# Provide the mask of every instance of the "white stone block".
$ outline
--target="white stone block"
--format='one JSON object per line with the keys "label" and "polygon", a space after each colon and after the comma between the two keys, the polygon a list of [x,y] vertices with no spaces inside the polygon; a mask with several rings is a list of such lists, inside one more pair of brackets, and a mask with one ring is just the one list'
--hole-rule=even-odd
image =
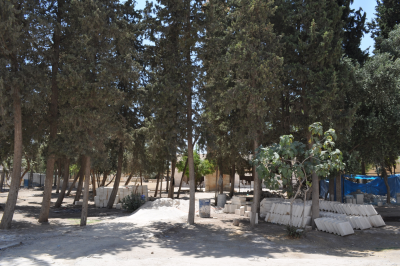
{"label": "white stone block", "polygon": [[235,209],[235,215],[240,215],[240,209]]}
{"label": "white stone block", "polygon": [[241,206],[239,210],[240,216],[244,216],[245,208],[245,206]]}
{"label": "white stone block", "polygon": [[[275,208],[276,204],[274,202],[271,207],[271,208],[270,212],[273,213],[277,213],[275,212]],[[246,209],[246,211],[252,211],[247,209]],[[247,205],[246,208],[248,208]],[[251,210],[251,207],[250,208]]]}
{"label": "white stone block", "polygon": [[226,204],[225,203],[223,212],[225,213],[229,213],[229,205],[231,204]]}
{"label": "white stone block", "polygon": [[[250,213],[252,212],[248,211],[245,211],[244,217],[245,216],[246,217],[250,217]],[[268,213],[268,217],[271,217],[271,213]],[[267,217],[266,218],[267,220]]]}
{"label": "white stone block", "polygon": [[[272,214],[268,212],[266,215],[265,220],[266,222],[270,222],[270,219],[269,219],[271,215]],[[246,214],[245,212],[245,217],[247,217]]]}

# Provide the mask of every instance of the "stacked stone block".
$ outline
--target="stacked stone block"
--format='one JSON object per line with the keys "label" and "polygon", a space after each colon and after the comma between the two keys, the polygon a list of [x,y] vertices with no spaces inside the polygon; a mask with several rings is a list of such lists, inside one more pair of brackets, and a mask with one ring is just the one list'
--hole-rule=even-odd
{"label": "stacked stone block", "polygon": [[[128,186],[120,186],[117,193],[113,206],[118,209],[120,209],[122,204],[118,203],[125,197],[131,194],[132,193],[142,195],[146,196],[145,197],[145,201],[149,200],[148,199],[148,192],[147,185],[143,186],[139,186],[132,185]],[[113,189],[113,187],[100,187],[96,189],[95,203],[96,207],[98,207],[102,208],[107,206],[110,197]]]}
{"label": "stacked stone block", "polygon": [[[290,225],[290,202],[282,202],[280,203],[273,203],[270,210],[266,215],[265,220],[267,222],[284,225]],[[292,226],[299,227],[304,227],[311,224],[311,204],[307,202],[305,208],[303,203],[293,203],[292,210]]]}

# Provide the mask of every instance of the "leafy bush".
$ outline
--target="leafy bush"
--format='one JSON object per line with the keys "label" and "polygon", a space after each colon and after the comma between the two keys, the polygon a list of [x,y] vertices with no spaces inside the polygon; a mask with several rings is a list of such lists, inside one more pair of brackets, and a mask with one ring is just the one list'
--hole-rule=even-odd
{"label": "leafy bush", "polygon": [[135,211],[136,210],[142,205],[145,203],[145,197],[146,196],[135,193],[130,193],[132,194],[125,197],[121,200],[122,206],[123,209],[128,211],[131,212]]}
{"label": "leafy bush", "polygon": [[304,231],[303,229],[299,229],[293,226],[289,226],[288,224],[287,229],[288,237],[291,238],[295,239],[299,238],[303,235]]}

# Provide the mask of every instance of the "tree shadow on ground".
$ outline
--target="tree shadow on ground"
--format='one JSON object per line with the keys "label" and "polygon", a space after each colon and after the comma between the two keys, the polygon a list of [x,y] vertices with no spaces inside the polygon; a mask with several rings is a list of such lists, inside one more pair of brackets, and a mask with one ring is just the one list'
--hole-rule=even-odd
{"label": "tree shadow on ground", "polygon": [[[391,225],[386,229],[380,229],[363,232],[358,231],[353,235],[343,237],[316,231],[309,232],[302,239],[289,239],[286,235],[285,226],[262,222],[254,229],[250,227],[248,219],[240,219],[240,226],[236,227],[231,224],[235,215],[219,217],[217,223],[212,219],[206,219],[196,218],[196,225],[189,225],[182,223],[160,222],[152,222],[142,226],[136,225],[134,217],[115,219],[111,219],[107,222],[90,224],[91,217],[88,218],[88,225],[84,227],[76,225],[62,225],[52,221],[49,225],[31,224],[20,224],[21,230],[14,230],[16,234],[24,236],[23,245],[14,248],[12,253],[15,258],[20,257],[28,259],[35,265],[48,265],[48,261],[40,260],[36,262],[37,256],[48,256],[54,260],[60,259],[77,260],[93,256],[112,255],[116,256],[125,252],[131,252],[144,256],[150,255],[150,247],[173,251],[180,256],[190,256],[194,258],[244,258],[248,259],[257,257],[272,258],[278,258],[287,252],[303,254],[329,255],[331,256],[361,258],[368,256],[371,251],[378,251],[377,248],[400,248],[398,237],[400,223]],[[0,257],[7,257],[7,250],[0,252]],[[6,233],[13,234],[13,229]],[[18,236],[14,239],[18,241]]]}

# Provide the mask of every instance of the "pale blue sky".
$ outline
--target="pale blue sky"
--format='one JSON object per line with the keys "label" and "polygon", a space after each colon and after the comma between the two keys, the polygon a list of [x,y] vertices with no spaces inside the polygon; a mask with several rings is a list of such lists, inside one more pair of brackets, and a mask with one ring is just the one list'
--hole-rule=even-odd
{"label": "pale blue sky", "polygon": [[[360,6],[367,14],[367,22],[369,22],[375,17],[374,13],[375,13],[376,0],[354,0],[354,2],[352,6],[353,9],[358,9]],[[370,34],[367,34],[362,40],[361,47],[362,51],[370,47],[370,53],[372,53],[373,49],[374,43],[373,39],[370,36]],[[137,2],[137,8],[142,10],[145,6],[146,0],[136,0]],[[151,1],[153,0],[148,0]]]}
{"label": "pale blue sky", "polygon": [[[375,12],[376,0],[354,0],[354,2],[352,6],[352,8],[358,10],[359,6],[360,7],[367,13],[367,22],[370,22],[374,17],[375,19]],[[361,49],[364,50],[370,47],[370,53],[372,53],[374,44],[374,40],[371,38],[370,34],[366,34],[362,40],[361,45]]]}

